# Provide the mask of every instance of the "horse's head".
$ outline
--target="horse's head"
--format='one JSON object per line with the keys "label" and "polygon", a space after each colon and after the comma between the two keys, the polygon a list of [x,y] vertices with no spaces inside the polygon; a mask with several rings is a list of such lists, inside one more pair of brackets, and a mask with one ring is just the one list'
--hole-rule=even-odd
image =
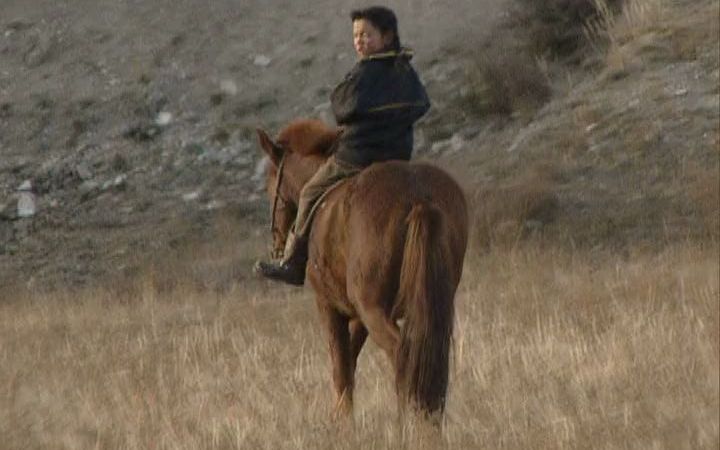
{"label": "horse's head", "polygon": [[275,141],[263,130],[258,127],[257,132],[260,145],[270,163],[266,178],[266,187],[272,209],[273,254],[281,253],[289,231],[294,221],[301,189],[323,162],[327,159],[338,136],[339,129],[329,127],[318,120],[296,120],[284,128]]}

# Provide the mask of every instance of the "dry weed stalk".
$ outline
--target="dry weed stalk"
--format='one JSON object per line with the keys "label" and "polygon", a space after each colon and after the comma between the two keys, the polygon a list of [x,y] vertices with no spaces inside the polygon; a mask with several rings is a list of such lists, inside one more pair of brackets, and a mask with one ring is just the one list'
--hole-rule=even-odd
{"label": "dry weed stalk", "polygon": [[626,44],[641,37],[657,27],[663,18],[664,10],[663,0],[627,0],[623,2],[620,14],[616,15],[606,0],[594,0],[597,16],[587,21],[584,26],[584,34],[590,44],[598,53],[606,55],[606,61],[610,67],[621,71],[625,69],[627,57],[624,53],[623,48]]}

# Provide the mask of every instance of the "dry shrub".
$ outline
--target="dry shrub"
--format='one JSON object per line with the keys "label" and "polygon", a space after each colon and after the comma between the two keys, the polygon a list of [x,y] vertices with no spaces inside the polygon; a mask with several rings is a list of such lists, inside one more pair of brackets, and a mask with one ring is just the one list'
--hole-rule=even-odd
{"label": "dry shrub", "polygon": [[551,94],[549,82],[536,60],[520,49],[495,45],[479,53],[476,66],[468,76],[468,94],[465,98],[466,102],[465,109],[478,116],[495,115],[528,115],[533,112],[548,100]]}
{"label": "dry shrub", "polygon": [[555,184],[552,178],[552,168],[539,166],[532,169],[515,179],[503,185],[498,186],[488,185],[479,187],[473,196],[474,224],[473,236],[480,249],[496,246],[504,247],[514,245],[521,239],[531,233],[541,231],[544,226],[554,221],[558,208],[558,198],[554,191]]}
{"label": "dry shrub", "polygon": [[697,51],[714,43],[714,50],[717,54],[717,44],[720,33],[720,22],[717,18],[720,14],[720,4],[716,2],[698,2],[685,10],[682,18],[672,17],[668,22],[673,26],[668,26],[670,34],[670,45],[673,57],[682,60],[694,60],[699,56]]}
{"label": "dry shrub", "polygon": [[597,14],[586,21],[584,33],[591,45],[601,54],[605,55],[605,62],[609,69],[619,74],[624,73],[627,64],[639,54],[650,49],[655,49],[657,38],[653,32],[657,30],[662,19],[664,11],[660,0],[627,0],[623,2],[618,14],[608,0],[593,0]]}
{"label": "dry shrub", "polygon": [[585,28],[585,32],[592,40],[597,39],[604,40],[614,45],[621,45],[629,40],[636,39],[655,27],[661,20],[663,11],[660,0],[627,0],[623,2],[620,14],[616,14],[607,0],[593,0],[597,13],[594,17],[588,19]]}
{"label": "dry shrub", "polygon": [[[584,29],[587,22],[598,16],[598,10],[595,0],[517,0],[517,6],[512,13],[512,17],[517,26],[527,32],[529,45],[536,54],[542,54],[549,53],[556,56],[565,57],[571,56],[581,49],[583,41]],[[607,5],[614,8],[619,6],[622,0],[607,0]]]}
{"label": "dry shrub", "polygon": [[708,169],[708,168],[695,167],[690,170],[691,179],[688,185],[687,192],[689,202],[695,209],[703,228],[703,234],[711,238],[716,240],[720,239],[720,173],[717,167]]}

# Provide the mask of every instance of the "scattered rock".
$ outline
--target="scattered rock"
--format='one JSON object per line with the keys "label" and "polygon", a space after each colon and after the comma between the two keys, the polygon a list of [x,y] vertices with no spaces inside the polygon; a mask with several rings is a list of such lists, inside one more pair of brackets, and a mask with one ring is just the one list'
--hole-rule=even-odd
{"label": "scattered rock", "polygon": [[92,178],[92,174],[88,167],[84,163],[80,163],[75,167],[75,171],[80,180],[86,181]]}
{"label": "scattered rock", "polygon": [[18,186],[17,191],[32,191],[32,182],[29,180],[25,180]]}
{"label": "scattered rock", "polygon": [[119,187],[125,185],[127,181],[127,175],[125,174],[121,174],[116,177],[113,181],[113,186],[115,187]]}
{"label": "scattered rock", "polygon": [[435,154],[438,153],[454,153],[459,151],[465,147],[466,143],[465,139],[458,133],[455,133],[451,138],[443,140],[433,143],[431,149],[431,153]]}
{"label": "scattered rock", "polygon": [[187,202],[194,201],[198,199],[200,197],[201,193],[200,191],[192,191],[194,192],[187,193],[182,196],[182,199]]}
{"label": "scattered rock", "polygon": [[17,209],[17,218],[27,218],[32,217],[36,214],[37,210],[36,202],[35,197],[33,193],[28,191],[21,191],[18,196]]}
{"label": "scattered rock", "polygon": [[236,83],[232,80],[227,79],[220,82],[220,89],[223,94],[230,96],[235,96],[238,92],[238,88]]}
{"label": "scattered rock", "polygon": [[271,62],[270,58],[264,55],[258,55],[254,57],[253,63],[254,65],[265,68],[265,67],[269,66]]}
{"label": "scattered rock", "polygon": [[173,117],[172,113],[166,111],[163,111],[159,112],[155,119],[155,124],[160,127],[164,127],[168,125],[172,122],[173,118]]}
{"label": "scattered rock", "polygon": [[125,189],[127,182],[127,174],[122,174],[117,176],[113,180],[108,180],[102,185],[101,190],[105,191],[111,188],[120,189]]}
{"label": "scattered rock", "polygon": [[217,200],[212,200],[205,205],[205,209],[208,210],[214,210],[222,208],[225,206],[225,202],[224,202]]}
{"label": "scattered rock", "polygon": [[79,186],[79,190],[81,195],[81,200],[85,201],[89,199],[95,195],[100,192],[100,186],[98,182],[91,180],[89,180],[84,182]]}

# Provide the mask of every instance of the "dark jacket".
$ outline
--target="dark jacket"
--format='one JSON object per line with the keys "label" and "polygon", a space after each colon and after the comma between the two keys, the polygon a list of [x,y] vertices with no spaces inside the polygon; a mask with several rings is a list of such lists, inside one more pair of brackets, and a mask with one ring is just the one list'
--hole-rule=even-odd
{"label": "dark jacket", "polygon": [[339,139],[336,155],[337,160],[364,168],[374,162],[394,159],[409,160],[413,149],[413,125],[431,106],[425,90],[417,74],[409,62],[413,54],[405,50],[400,52],[390,52],[370,56],[359,61],[332,93],[331,104],[338,125],[345,128]]}

